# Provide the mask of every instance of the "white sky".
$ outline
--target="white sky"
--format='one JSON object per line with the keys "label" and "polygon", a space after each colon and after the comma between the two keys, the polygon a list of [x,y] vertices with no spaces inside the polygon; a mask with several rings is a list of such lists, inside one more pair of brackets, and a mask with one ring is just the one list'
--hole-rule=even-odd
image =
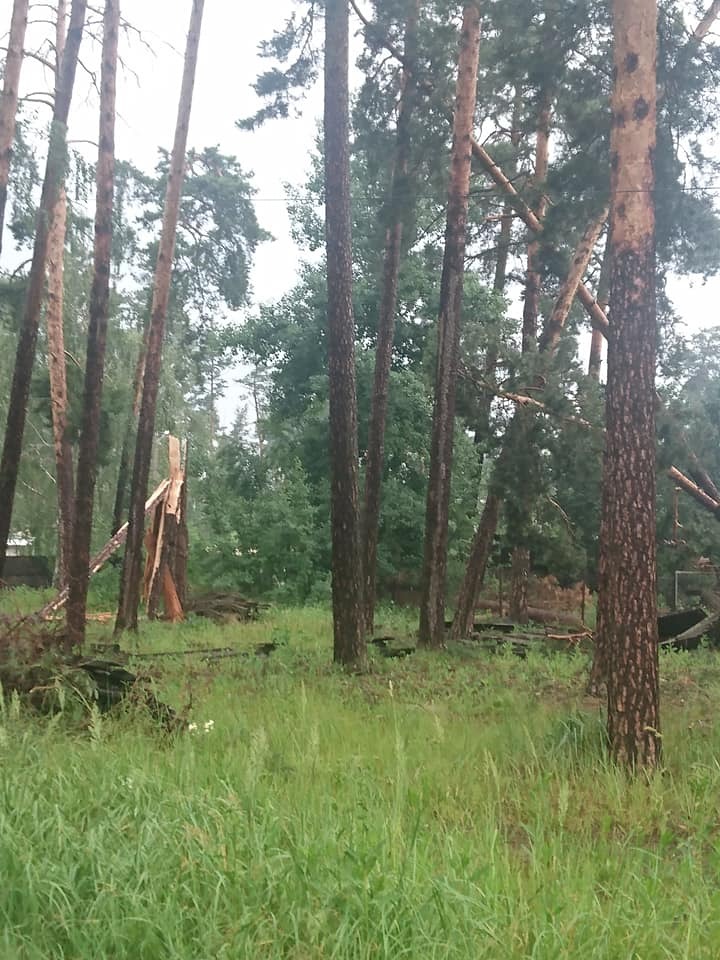
{"label": "white sky", "polygon": [[[313,90],[303,105],[301,118],[270,122],[252,134],[237,130],[234,121],[255,111],[258,102],[250,85],[264,65],[257,57],[257,46],[294,10],[293,0],[267,0],[263,3],[232,0],[206,0],[189,143],[197,148],[218,144],[224,152],[236,155],[245,169],[254,173],[259,221],[277,239],[259,248],[251,281],[256,302],[275,299],[293,285],[298,257],[289,234],[289,222],[283,201],[285,181],[300,186],[307,172],[322,104],[320,89]],[[121,0],[122,13],[154,50],[152,54],[132,35],[121,38],[121,54],[137,76],[125,70],[118,87],[117,155],[149,171],[155,164],[158,146],[171,147],[190,6],[189,0]],[[683,318],[692,329],[717,322],[716,304],[720,301],[720,278],[705,285],[678,278],[669,287]],[[96,98],[86,78],[80,74],[71,116],[70,139],[95,141],[97,134]],[[46,87],[49,82],[39,65],[26,61],[21,93]],[[229,423],[240,399],[238,387],[231,386],[220,411],[223,422]],[[4,34],[9,24],[12,0],[0,0],[0,33]],[[37,24],[29,30],[27,46],[32,49],[33,41],[46,34],[47,26]],[[81,56],[98,70],[99,53],[85,45]],[[31,21],[48,15],[43,3],[31,10]]]}

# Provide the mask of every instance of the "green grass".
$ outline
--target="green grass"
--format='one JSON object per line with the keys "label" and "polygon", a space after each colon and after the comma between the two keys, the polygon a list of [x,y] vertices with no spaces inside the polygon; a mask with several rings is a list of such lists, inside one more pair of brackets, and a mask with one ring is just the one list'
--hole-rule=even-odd
{"label": "green grass", "polygon": [[[214,960],[218,958],[499,958],[673,958],[720,957],[720,765],[720,737],[714,714],[720,688],[720,661],[712,653],[662,656],[666,771],[650,782],[630,782],[604,759],[600,708],[582,694],[587,664],[582,656],[489,657],[464,647],[440,655],[418,654],[404,661],[375,661],[369,675],[348,678],[329,665],[331,626],[325,610],[274,611],[261,623],[222,629],[200,624],[146,627],[137,642],[142,649],[239,645],[275,638],[285,646],[269,659],[162,661],[159,692],[180,707],[192,696],[191,718],[199,730],[173,739],[153,731],[140,717],[33,719],[6,697],[0,719],[0,956],[3,960],[53,958]],[[401,614],[381,618],[396,631],[409,628]]]}

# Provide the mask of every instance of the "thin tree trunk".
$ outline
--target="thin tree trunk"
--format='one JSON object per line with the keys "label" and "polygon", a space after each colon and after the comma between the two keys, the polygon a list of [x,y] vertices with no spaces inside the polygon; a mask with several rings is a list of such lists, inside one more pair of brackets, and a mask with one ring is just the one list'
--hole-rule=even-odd
{"label": "thin tree trunk", "polygon": [[529,623],[528,604],[528,591],[530,560],[530,553],[527,546],[523,545],[515,548],[513,552],[511,575],[510,608],[509,606],[510,619],[519,624],[525,624]]}
{"label": "thin tree trunk", "polygon": [[381,302],[380,307],[373,390],[366,461],[363,522],[364,625],[367,634],[373,633],[376,590],[377,556],[386,424],[399,275],[405,218],[408,214],[408,168],[410,156],[410,124],[416,92],[415,67],[420,0],[410,0],[406,28],[400,104],[398,116],[396,153],[390,193],[390,223],[386,232]]}
{"label": "thin tree trunk", "polygon": [[[72,446],[67,434],[67,414],[68,406],[63,312],[64,294],[64,253],[67,212],[67,198],[64,184],[60,190],[56,207],[52,214],[47,259],[47,296],[46,319],[48,346],[48,367],[56,473],[58,538],[58,554],[56,564],[56,586],[61,590],[67,583],[71,549],[74,506],[74,474]],[[56,26],[56,58],[55,62],[56,94],[60,78],[60,68],[64,49],[67,14],[67,0],[58,0]]]}
{"label": "thin tree trunk", "polygon": [[9,401],[4,441],[0,466],[0,577],[4,565],[18,475],[32,374],[43,298],[48,242],[53,214],[61,188],[67,153],[67,124],[86,12],[86,0],[73,0],[66,45],[61,67],[61,75],[55,100],[46,165],[24,311],[18,343]]}
{"label": "thin tree trunk", "polygon": [[0,98],[0,253],[2,249],[2,243],[12,149],[15,134],[19,89],[19,81],[24,53],[24,45],[28,16],[29,0],[14,0],[3,80],[3,89]]}
{"label": "thin tree trunk", "polygon": [[656,587],[656,492],[655,383],[656,349],[654,169],[653,162],[656,139],[656,51],[657,5],[655,0],[613,0],[615,51],[615,80],[612,104],[611,157],[611,299],[613,314],[608,346],[608,375],[606,397],[606,448],[603,475],[599,599],[600,620],[598,641],[605,650],[608,676],[608,731],[612,755],[630,768],[655,767],[660,761],[657,604]]}
{"label": "thin tree trunk", "polygon": [[448,522],[453,452],[457,367],[459,350],[468,203],[472,156],[470,147],[476,101],[480,38],[480,14],[476,3],[469,3],[464,7],[459,56],[443,270],[441,283],[435,394],[426,515],[422,595],[420,611],[419,645],[439,648],[444,642],[445,597],[447,573]]}
{"label": "thin tree trunk", "polygon": [[486,499],[478,526],[473,539],[462,585],[458,596],[451,634],[451,638],[456,641],[463,639],[472,633],[475,611],[482,587],[499,519],[502,500],[491,488]]}
{"label": "thin tree trunk", "polygon": [[[541,289],[540,266],[540,240],[534,237],[528,245],[527,258],[527,267],[524,298],[522,334],[522,353],[534,352],[537,348],[539,306]],[[536,151],[535,166],[532,183],[534,190],[541,192],[535,207],[535,213],[539,222],[543,222],[547,210],[548,200],[542,189],[547,178],[549,159],[550,125],[552,100],[549,90],[544,90],[540,97],[536,138]]]}
{"label": "thin tree trunk", "polygon": [[347,0],[327,0],[325,19],[325,95],[324,109],[328,342],[330,421],[332,584],[334,639],[334,661],[348,668],[363,668],[366,660],[366,646],[363,625],[360,518],[358,476],[357,406],[354,347],[354,320],[352,298],[352,256],[349,135],[349,13]]}
{"label": "thin tree trunk", "polygon": [[162,349],[169,296],[180,200],[185,170],[187,141],[204,5],[204,0],[193,0],[186,50],[175,137],[171,156],[161,235],[155,272],[152,311],[148,332],[142,396],[138,425],[132,481],[128,536],[123,565],[120,599],[115,628],[116,633],[128,628],[136,631],[140,596],[144,523],[144,506],[149,478],[160,376]]}
{"label": "thin tree trunk", "polygon": [[130,459],[133,442],[136,435],[137,424],[142,396],[142,386],[144,374],[147,344],[147,330],[145,330],[137,359],[133,381],[133,400],[132,407],[123,436],[118,472],[111,533],[112,536],[125,522],[125,514],[128,486],[130,478]]}
{"label": "thin tree trunk", "polygon": [[77,487],[67,610],[67,642],[69,646],[80,646],[84,642],[95,486],[96,481],[102,395],[109,309],[115,160],[115,120],[116,82],[120,17],[120,0],[105,0],[100,97],[99,148],[96,175],[96,202],[93,279],[90,296],[90,310],[81,431],[78,456]]}
{"label": "thin tree trunk", "polygon": [[[588,376],[599,383],[602,364],[604,336],[598,329],[593,328],[591,334],[591,341],[588,365]],[[598,282],[597,301],[601,309],[607,314],[609,302],[610,266],[610,247],[608,238],[603,259]]]}
{"label": "thin tree trunk", "polygon": [[[519,409],[513,417],[507,429],[503,445],[494,469],[490,487],[493,497],[488,496],[471,547],[462,584],[459,592],[451,636],[454,641],[468,636],[472,629],[474,613],[485,576],[487,564],[502,502],[501,491],[495,487],[494,477],[503,473],[512,451],[516,446],[518,433],[524,411]],[[598,234],[607,214],[604,210],[602,218],[592,221],[582,236],[575,251],[567,276],[562,285],[551,315],[554,333],[544,337],[543,358],[551,358],[558,346],[561,332],[567,319],[572,301],[566,293],[574,287],[577,294],[581,287],[576,278],[586,267],[593,252],[588,238]]]}
{"label": "thin tree trunk", "polygon": [[60,589],[67,584],[68,568],[71,549],[74,503],[74,474],[72,445],[68,436],[67,410],[68,406],[63,320],[64,245],[66,228],[67,203],[65,191],[63,187],[53,218],[48,248],[48,292],[46,314],[48,345],[48,365],[55,460],[58,516],[58,534],[57,585]]}
{"label": "thin tree trunk", "polygon": [[569,313],[581,282],[608,217],[609,210],[606,206],[595,220],[591,221],[584,232],[574,253],[570,268],[561,287],[549,319],[540,338],[540,351],[553,355],[556,350]]}

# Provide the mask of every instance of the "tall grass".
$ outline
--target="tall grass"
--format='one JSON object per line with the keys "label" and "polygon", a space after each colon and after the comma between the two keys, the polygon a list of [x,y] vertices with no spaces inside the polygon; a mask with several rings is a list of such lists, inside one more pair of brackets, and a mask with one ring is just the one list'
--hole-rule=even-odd
{"label": "tall grass", "polygon": [[602,715],[582,694],[586,662],[580,657],[486,657],[465,649],[376,664],[365,677],[346,677],[329,666],[330,620],[322,610],[278,611],[259,624],[222,629],[199,625],[148,628],[139,641],[143,649],[252,644],[273,638],[284,647],[268,660],[252,657],[209,665],[171,660],[163,665],[161,692],[179,704],[191,697],[194,731],[169,739],[135,716],[34,719],[7,696],[0,711],[0,957],[4,958],[126,958],[134,960],[241,958],[619,958],[714,958],[720,955],[719,829],[720,743],[713,709],[720,687],[720,665],[713,654],[663,657],[666,770],[651,781],[630,782],[605,759]]}

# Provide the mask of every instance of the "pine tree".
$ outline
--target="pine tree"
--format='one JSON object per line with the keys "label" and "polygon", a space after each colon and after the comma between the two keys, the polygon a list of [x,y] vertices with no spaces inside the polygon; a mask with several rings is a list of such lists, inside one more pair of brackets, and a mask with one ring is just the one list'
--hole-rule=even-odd
{"label": "pine tree", "polygon": [[0,97],[0,253],[2,249],[2,241],[12,149],[15,131],[19,92],[19,82],[24,54],[24,42],[28,17],[29,0],[14,0],[4,72],[2,93]]}
{"label": "pine tree", "polygon": [[69,577],[69,595],[67,607],[67,642],[70,647],[84,643],[91,539],[96,478],[109,306],[112,238],[115,153],[115,111],[120,11],[120,0],[105,0],[101,79],[99,149],[96,176],[97,183],[93,280],[91,290],[82,420],[78,459],[76,500]]}

